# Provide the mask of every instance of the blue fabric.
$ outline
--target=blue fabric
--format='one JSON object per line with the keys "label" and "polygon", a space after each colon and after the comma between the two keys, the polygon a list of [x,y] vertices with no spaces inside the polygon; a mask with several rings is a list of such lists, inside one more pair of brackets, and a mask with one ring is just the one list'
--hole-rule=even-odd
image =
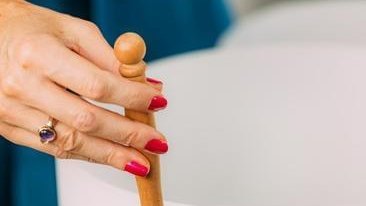
{"label": "blue fabric", "polygon": [[10,172],[12,168],[11,159],[11,154],[10,147],[11,145],[6,142],[3,138],[0,138],[0,205],[10,205],[11,201],[11,195],[10,197],[11,191],[11,190]]}
{"label": "blue fabric", "polygon": [[51,156],[35,151],[31,149],[11,144],[4,139],[0,137],[0,163],[1,167],[0,172],[0,206],[36,206],[57,205],[57,194],[55,184],[55,173],[54,160]]}
{"label": "blue fabric", "polygon": [[113,44],[114,40],[122,33],[128,31],[134,31],[142,35],[146,42],[148,50],[146,58],[147,61],[178,53],[215,46],[214,45],[218,37],[229,24],[229,20],[225,6],[221,0],[176,0],[172,1],[162,0],[156,0],[152,1],[144,0],[109,0],[107,4],[105,0],[94,0],[92,7],[92,19],[99,25],[107,40]]}
{"label": "blue fabric", "polygon": [[[47,7],[57,11],[69,14],[93,21],[100,27],[104,35],[111,45],[120,33],[128,31],[134,31],[142,35],[146,42],[148,49],[146,59],[148,61],[175,54],[214,46],[217,39],[224,30],[230,25],[230,15],[222,0],[176,0],[172,1],[162,0],[79,0],[31,0],[35,4]],[[54,158],[30,149],[10,144],[0,137],[0,206],[57,206],[55,178]]]}

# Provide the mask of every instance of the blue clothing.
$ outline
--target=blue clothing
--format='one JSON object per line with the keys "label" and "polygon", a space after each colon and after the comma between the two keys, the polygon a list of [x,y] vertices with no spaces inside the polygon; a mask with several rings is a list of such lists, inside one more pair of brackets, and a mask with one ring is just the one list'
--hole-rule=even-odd
{"label": "blue clothing", "polygon": [[[176,0],[172,1],[162,0],[77,0],[32,0],[31,2],[61,12],[69,14],[93,21],[99,26],[108,42],[112,45],[115,39],[123,32],[132,31],[139,33],[145,40],[148,48],[146,60],[149,61],[175,54],[214,46],[216,41],[222,32],[228,27],[231,18],[223,0]],[[9,143],[0,137],[0,206],[57,206],[54,160],[52,157],[25,147],[17,146]]]}

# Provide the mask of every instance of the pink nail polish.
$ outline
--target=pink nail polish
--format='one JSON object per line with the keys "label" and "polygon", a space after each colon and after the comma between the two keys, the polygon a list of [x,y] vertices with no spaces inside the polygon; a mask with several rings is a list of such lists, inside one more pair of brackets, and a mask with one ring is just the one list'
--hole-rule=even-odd
{"label": "pink nail polish", "polygon": [[133,161],[132,161],[127,164],[126,165],[124,169],[126,171],[132,174],[139,176],[145,177],[149,173],[149,169],[146,167],[142,165],[137,162]]}
{"label": "pink nail polish", "polygon": [[148,109],[153,111],[157,111],[165,108],[166,107],[168,103],[166,99],[162,96],[156,96],[154,97],[153,97],[151,101]]}
{"label": "pink nail polish", "polygon": [[163,82],[159,80],[147,77],[146,80],[147,81],[154,84],[163,84]]}
{"label": "pink nail polish", "polygon": [[163,154],[167,152],[168,150],[168,145],[166,141],[158,139],[152,139],[145,145],[145,149],[151,152],[159,154]]}

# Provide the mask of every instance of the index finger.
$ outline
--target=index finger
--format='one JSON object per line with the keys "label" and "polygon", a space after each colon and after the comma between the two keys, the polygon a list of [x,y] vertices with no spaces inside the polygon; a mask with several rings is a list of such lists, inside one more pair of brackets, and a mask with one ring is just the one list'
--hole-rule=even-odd
{"label": "index finger", "polygon": [[41,47],[42,58],[35,62],[34,66],[42,70],[46,76],[55,82],[85,97],[101,102],[117,104],[129,109],[140,111],[154,111],[165,108],[167,105],[167,101],[159,91],[145,84],[129,81],[129,80],[110,72],[101,69],[86,59],[73,52],[60,42],[56,41],[55,44],[50,44],[47,48]]}

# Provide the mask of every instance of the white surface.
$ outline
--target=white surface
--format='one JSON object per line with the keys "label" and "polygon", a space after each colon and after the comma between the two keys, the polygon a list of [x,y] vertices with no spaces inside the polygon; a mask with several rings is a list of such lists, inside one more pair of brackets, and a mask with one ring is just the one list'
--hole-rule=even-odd
{"label": "white surface", "polygon": [[324,42],[335,42],[348,45],[352,44],[357,45],[362,44],[366,46],[366,1],[362,0],[350,0],[336,1],[300,1],[280,3],[261,10],[256,12],[252,15],[244,17],[236,22],[236,25],[233,26],[222,39],[220,44],[229,47],[241,47],[249,45],[256,45],[261,44],[265,45],[269,43],[278,42],[288,43],[293,42],[315,43]]}
{"label": "white surface", "polygon": [[225,0],[231,10],[236,18],[239,18],[248,14],[249,13],[250,13],[258,7],[265,3],[268,3],[272,1],[277,1],[275,0]]}
{"label": "white surface", "polygon": [[[58,160],[57,165],[59,206],[82,206],[86,205],[91,206],[100,206],[104,205],[111,206],[130,206],[139,205],[139,198],[137,193],[120,188],[128,182],[133,185],[132,177],[125,178],[125,181],[121,181],[121,172],[101,165],[95,165],[78,161],[72,161]],[[183,204],[165,202],[165,206],[183,206]]]}
{"label": "white surface", "polygon": [[[170,102],[169,109],[158,114],[157,122],[161,131],[165,133],[170,142],[170,153],[163,158],[163,172],[164,188],[167,200],[172,202],[196,205],[227,206],[366,206],[366,128],[366,56],[365,50],[345,47],[293,46],[280,45],[270,47],[248,48],[240,50],[207,51],[175,58],[151,65],[150,76],[164,80],[166,94]],[[71,161],[58,161],[58,177],[61,206],[138,205],[135,194],[128,192],[134,190],[134,182],[130,176],[111,168]]]}

